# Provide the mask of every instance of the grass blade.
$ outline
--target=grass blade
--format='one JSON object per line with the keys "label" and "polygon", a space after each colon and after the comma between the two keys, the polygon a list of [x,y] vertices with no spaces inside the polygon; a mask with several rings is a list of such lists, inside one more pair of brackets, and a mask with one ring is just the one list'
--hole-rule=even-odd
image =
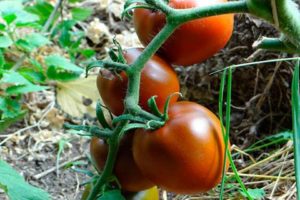
{"label": "grass blade", "polygon": [[294,158],[295,170],[296,178],[297,194],[298,200],[300,197],[300,147],[300,104],[299,83],[299,64],[300,60],[298,60],[295,67],[292,84],[292,106],[293,126],[293,137],[294,143],[293,141],[294,147]]}

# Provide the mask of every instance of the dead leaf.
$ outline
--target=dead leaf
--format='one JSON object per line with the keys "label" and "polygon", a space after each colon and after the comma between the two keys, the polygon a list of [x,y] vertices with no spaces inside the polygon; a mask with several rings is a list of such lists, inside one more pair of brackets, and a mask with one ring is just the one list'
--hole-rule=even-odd
{"label": "dead leaf", "polygon": [[[83,117],[84,114],[88,114],[95,117],[96,110],[96,104],[99,99],[102,104],[102,101],[97,89],[96,82],[96,76],[90,76],[87,78],[81,78],[77,80],[69,82],[58,82],[56,90],[57,94],[57,101],[63,111],[74,117]],[[106,118],[109,119],[109,113],[105,111]]]}

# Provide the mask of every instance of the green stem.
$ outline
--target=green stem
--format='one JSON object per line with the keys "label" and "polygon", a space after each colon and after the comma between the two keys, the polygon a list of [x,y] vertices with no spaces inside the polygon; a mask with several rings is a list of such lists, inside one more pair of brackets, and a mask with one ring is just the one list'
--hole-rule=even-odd
{"label": "green stem", "polygon": [[141,110],[139,106],[138,107],[139,98],[140,82],[141,76],[141,72],[143,68],[146,63],[155,53],[160,47],[175,30],[176,29],[178,25],[176,24],[171,24],[167,23],[164,27],[144,50],[137,60],[135,60],[135,61],[127,71],[128,79],[128,87],[127,94],[125,98],[125,107],[127,111],[128,112],[132,114],[136,114],[140,112]]}
{"label": "green stem", "polygon": [[179,23],[183,23],[196,19],[212,16],[231,13],[245,13],[249,12],[247,4],[248,3],[244,0],[240,1],[236,1],[223,3],[212,5],[187,9],[180,9],[174,10],[170,16],[169,17],[173,20]]}
{"label": "green stem", "polygon": [[128,121],[118,124],[120,125],[116,128],[114,133],[113,134],[113,135],[108,141],[109,148],[108,155],[103,171],[100,178],[97,181],[89,195],[87,199],[88,200],[95,200],[97,196],[100,192],[101,191],[103,186],[106,184],[108,179],[112,176],[113,172],[113,170],[117,155],[119,147],[120,137],[124,132],[124,129],[128,123]]}
{"label": "green stem", "polygon": [[257,48],[270,50],[277,51],[282,51],[288,53],[300,53],[300,48],[297,48],[291,44],[289,45],[284,41],[280,38],[270,38],[264,37],[254,43],[253,46],[253,48]]}

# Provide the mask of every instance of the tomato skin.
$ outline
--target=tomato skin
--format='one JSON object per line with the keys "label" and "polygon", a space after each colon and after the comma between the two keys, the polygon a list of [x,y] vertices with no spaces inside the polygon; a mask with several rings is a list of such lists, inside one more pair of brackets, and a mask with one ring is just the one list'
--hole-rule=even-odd
{"label": "tomato skin", "polygon": [[[147,102],[150,97],[157,95],[156,101],[159,109],[162,111],[166,100],[167,100],[168,96],[174,93],[179,92],[180,89],[179,82],[177,75],[171,66],[159,57],[154,55],[146,64],[142,71],[141,77],[140,96],[140,106],[145,109],[149,111]],[[118,115],[122,114],[124,110],[123,100],[124,100],[126,93],[128,79],[124,71],[120,73],[121,79],[117,76],[113,76],[111,80],[104,77],[100,73],[97,78],[97,86],[104,103],[110,110],[113,114]],[[139,48],[132,48],[124,51],[124,56],[128,63],[129,64],[133,63],[142,52],[143,49]],[[171,100],[171,104],[177,101],[178,97],[174,96]]]}
{"label": "tomato skin", "polygon": [[[225,145],[224,144],[220,122],[218,118],[210,111],[201,105],[191,102],[178,102],[169,107],[169,119],[163,127],[152,132],[141,129],[136,130],[133,143],[133,153],[136,163],[144,175],[155,184],[171,192],[186,194],[202,192],[208,191],[218,184],[221,179]],[[226,163],[228,169],[228,159]]]}
{"label": "tomato skin", "polygon": [[[155,185],[152,183],[142,175],[133,158],[132,151],[132,146],[133,134],[129,134],[124,136],[124,137],[121,141],[118,153],[115,164],[114,173],[118,179],[122,187],[122,190],[134,192],[147,189],[152,187]],[[101,139],[93,137],[90,144],[90,150],[91,156],[96,165],[96,166],[99,171],[103,170],[106,160],[108,152],[108,145]]]}
{"label": "tomato skin", "polygon": [[[159,50],[158,54],[165,58],[169,62],[173,64],[186,66],[199,63],[211,57],[226,45],[232,34],[234,22],[233,14],[215,16],[194,20],[186,23],[179,27],[170,37]],[[156,34],[161,30],[165,23],[165,18],[164,14],[160,12],[156,12],[146,9],[139,8],[134,10],[133,17],[135,30],[141,42],[145,46],[147,46]],[[169,5],[174,8],[179,9],[183,9],[206,6],[226,2],[228,0],[170,0]]]}
{"label": "tomato skin", "polygon": [[124,194],[126,198],[126,200],[157,200],[161,199],[159,197],[159,192],[157,187],[156,186],[149,189],[137,192],[138,193],[126,193]]}

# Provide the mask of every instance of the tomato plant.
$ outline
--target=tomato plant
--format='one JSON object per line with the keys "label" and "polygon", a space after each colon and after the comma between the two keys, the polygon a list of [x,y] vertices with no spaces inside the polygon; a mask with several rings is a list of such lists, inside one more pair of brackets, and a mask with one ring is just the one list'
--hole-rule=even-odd
{"label": "tomato plant", "polygon": [[[147,103],[148,99],[153,96],[157,96],[156,103],[157,101],[158,108],[162,111],[166,100],[168,96],[176,92],[179,92],[179,81],[175,72],[170,65],[158,56],[154,55],[145,65],[141,75],[140,98],[139,105],[143,108],[149,111]],[[123,101],[126,95],[127,85],[128,79],[125,72],[121,72],[118,76],[113,76],[109,78],[105,76],[100,73],[97,79],[97,85],[100,94],[105,104],[110,110],[110,111],[116,115],[119,115],[123,113],[124,109]],[[139,48],[133,48],[127,49],[124,53],[124,57],[130,65],[141,54],[143,49]],[[177,102],[177,97],[171,98],[171,103]]]}
{"label": "tomato plant", "polygon": [[[182,65],[185,66],[195,64],[203,61],[212,56],[226,45],[232,34],[234,21],[233,14],[228,14],[224,15],[221,15],[198,19],[188,22],[180,26],[170,37],[159,50],[159,54],[172,64]],[[137,35],[144,46],[147,46],[154,37],[161,29],[165,24],[166,21],[165,16],[162,12],[157,11],[157,12],[147,9],[138,8],[134,10],[134,24]],[[205,6],[226,2],[228,0],[170,0],[169,3],[170,7],[178,9],[184,9]]]}
{"label": "tomato plant", "polygon": [[213,113],[204,107],[192,102],[178,102],[170,106],[169,115],[169,119],[163,127],[154,131],[146,131],[143,129],[136,130],[133,145],[133,152],[136,163],[144,175],[157,185],[169,191],[177,193],[192,193],[208,191],[219,183],[221,178],[225,147],[223,139],[220,121]]}
{"label": "tomato plant", "polygon": [[[140,171],[136,165],[133,158],[132,151],[132,144],[133,134],[127,134],[122,140],[119,149],[115,167],[114,172],[119,181],[121,185],[123,190],[130,191],[134,191],[134,192],[147,189],[155,185],[152,183],[142,175]],[[90,150],[91,156],[96,165],[96,166],[99,171],[103,170],[106,160],[108,152],[108,146],[104,140],[94,137],[91,141],[90,146]]]}

